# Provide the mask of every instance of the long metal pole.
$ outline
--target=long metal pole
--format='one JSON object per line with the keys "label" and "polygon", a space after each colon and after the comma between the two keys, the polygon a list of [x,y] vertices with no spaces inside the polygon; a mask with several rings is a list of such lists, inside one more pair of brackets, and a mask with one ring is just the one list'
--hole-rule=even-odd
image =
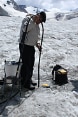
{"label": "long metal pole", "polygon": [[[40,85],[40,61],[41,55],[41,51],[39,51],[39,56],[38,69],[38,88]],[[41,23],[42,27],[42,34],[41,43],[41,47],[42,49],[42,44],[43,40],[44,30],[43,23]]]}

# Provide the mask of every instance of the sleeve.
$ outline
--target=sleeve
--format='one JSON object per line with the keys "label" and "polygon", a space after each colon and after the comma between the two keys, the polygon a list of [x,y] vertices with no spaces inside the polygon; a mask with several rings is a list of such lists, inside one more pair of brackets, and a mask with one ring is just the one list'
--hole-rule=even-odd
{"label": "sleeve", "polygon": [[34,30],[34,26],[32,22],[32,18],[29,23],[27,28],[27,32],[30,32],[33,28]]}
{"label": "sleeve", "polygon": [[[30,30],[31,29],[31,27],[29,27],[30,21],[29,20],[32,20],[31,19],[27,17],[23,19],[22,24],[21,24],[21,31],[26,32],[26,26],[27,26],[27,30]],[[30,28],[28,29],[28,27]],[[28,25],[28,26],[27,25]]]}
{"label": "sleeve", "polygon": [[22,22],[22,26],[20,27],[22,27],[22,31],[25,32],[26,31],[26,27],[28,23],[28,18],[24,18]]}

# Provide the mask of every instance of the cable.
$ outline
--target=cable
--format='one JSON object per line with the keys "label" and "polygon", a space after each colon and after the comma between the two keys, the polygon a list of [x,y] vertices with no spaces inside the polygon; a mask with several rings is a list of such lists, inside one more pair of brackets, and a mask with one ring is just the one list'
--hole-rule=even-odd
{"label": "cable", "polygon": [[[40,84],[40,61],[41,55],[41,51],[39,51],[39,56],[38,69],[38,88]],[[42,34],[41,43],[41,47],[42,49],[42,44],[43,40],[44,30],[43,23],[41,23],[42,27]]]}

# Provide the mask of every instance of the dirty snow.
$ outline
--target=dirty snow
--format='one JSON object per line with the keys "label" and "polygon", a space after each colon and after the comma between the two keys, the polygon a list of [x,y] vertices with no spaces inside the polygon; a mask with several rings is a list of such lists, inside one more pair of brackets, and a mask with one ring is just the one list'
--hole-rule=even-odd
{"label": "dirty snow", "polygon": [[[0,117],[78,117],[78,18],[77,18],[67,21],[59,21],[59,22],[53,19],[48,19],[44,25],[45,30],[44,34],[43,47],[41,56],[40,71],[40,87],[38,88],[33,92],[30,91],[29,96],[26,93],[21,95],[21,98],[19,94],[11,100],[10,100],[1,116]],[[2,18],[0,15],[0,77],[3,77],[4,73],[4,63],[5,59],[10,61],[13,60],[18,61],[19,57],[19,51],[18,42],[20,27],[22,19],[21,17],[7,17],[3,16]],[[52,78],[51,71],[52,71],[52,67],[57,64],[61,65],[68,70],[68,75],[69,83],[66,84],[62,86],[54,85],[51,78]],[[38,67],[39,53],[37,49],[36,50],[36,56],[34,68],[33,79],[36,83],[38,80]],[[46,83],[50,85],[50,88],[44,88],[43,89],[42,84]]]}

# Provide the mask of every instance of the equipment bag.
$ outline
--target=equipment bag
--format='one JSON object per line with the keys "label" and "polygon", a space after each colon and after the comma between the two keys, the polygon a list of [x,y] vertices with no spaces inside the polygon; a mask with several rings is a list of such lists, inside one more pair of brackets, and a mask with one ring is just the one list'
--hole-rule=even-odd
{"label": "equipment bag", "polygon": [[56,83],[54,84],[62,85],[68,83],[67,70],[62,67],[63,66],[57,65],[53,67],[52,74],[52,80]]}

